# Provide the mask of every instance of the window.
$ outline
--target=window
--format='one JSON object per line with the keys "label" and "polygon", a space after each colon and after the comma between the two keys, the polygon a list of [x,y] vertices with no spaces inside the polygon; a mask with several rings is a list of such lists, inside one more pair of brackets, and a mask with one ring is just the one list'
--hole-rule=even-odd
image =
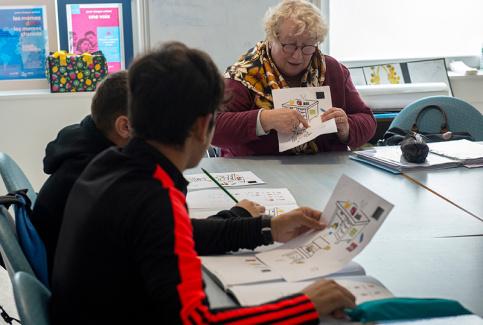
{"label": "window", "polygon": [[477,0],[461,0],[457,1],[441,0],[407,0],[403,1],[387,0],[336,0],[330,2],[329,18],[330,24],[329,53],[340,61],[391,60],[425,58],[456,57],[472,57],[477,58],[478,65],[481,54],[483,38],[483,20],[480,16],[483,12],[483,1]]}

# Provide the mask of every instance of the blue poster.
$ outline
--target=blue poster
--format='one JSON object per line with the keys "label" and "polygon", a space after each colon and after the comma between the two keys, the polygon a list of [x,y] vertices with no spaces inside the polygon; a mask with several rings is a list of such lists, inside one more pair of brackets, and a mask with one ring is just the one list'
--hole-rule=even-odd
{"label": "blue poster", "polygon": [[29,79],[41,79],[45,78],[45,71],[44,64],[48,49],[48,39],[45,14],[46,6],[40,6],[4,7],[0,6],[0,80]]}

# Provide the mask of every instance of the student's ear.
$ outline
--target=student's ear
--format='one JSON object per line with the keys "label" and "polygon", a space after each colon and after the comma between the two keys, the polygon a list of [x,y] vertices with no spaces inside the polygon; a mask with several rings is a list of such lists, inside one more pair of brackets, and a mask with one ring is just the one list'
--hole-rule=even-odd
{"label": "student's ear", "polygon": [[115,143],[120,146],[124,146],[129,140],[131,137],[131,131],[129,121],[127,117],[128,116],[120,115],[116,120],[114,125],[114,129],[118,139],[119,139],[120,143]]}
{"label": "student's ear", "polygon": [[211,135],[213,127],[212,125],[210,129],[211,122],[213,118],[213,114],[209,114],[207,115],[198,117],[193,127],[193,135],[197,138],[200,143],[204,143],[211,142]]}
{"label": "student's ear", "polygon": [[131,131],[129,121],[127,117],[127,116],[122,115],[117,118],[115,122],[115,126],[114,126],[116,131],[119,136],[126,139],[130,138],[131,134]]}

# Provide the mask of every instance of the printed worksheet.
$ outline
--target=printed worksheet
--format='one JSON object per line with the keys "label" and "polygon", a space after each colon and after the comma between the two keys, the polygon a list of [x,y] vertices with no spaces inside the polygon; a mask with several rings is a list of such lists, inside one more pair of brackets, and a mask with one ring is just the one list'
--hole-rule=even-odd
{"label": "printed worksheet", "polygon": [[336,272],[342,268],[350,261],[367,245],[381,225],[384,220],[393,207],[393,205],[347,176],[343,173],[323,213],[323,221],[327,223],[327,228],[320,231],[310,231],[294,239],[275,249],[257,254],[257,258],[259,259],[274,271],[280,274],[287,282],[300,281],[320,277]]}
{"label": "printed worksheet", "polygon": [[329,86],[321,87],[306,87],[282,89],[274,89],[272,93],[275,108],[285,107],[296,110],[301,113],[309,124],[309,128],[304,128],[301,124],[289,134],[278,132],[279,148],[280,152],[290,149],[308,142],[313,139],[322,134],[333,133],[337,131],[336,124],[334,119],[324,122],[321,121],[321,114],[332,107],[331,95]]}
{"label": "printed worksheet", "polygon": [[[250,171],[243,171],[239,172],[210,173],[221,185],[225,187],[250,185],[265,184],[265,182],[263,181],[252,172]],[[189,182],[188,189],[189,190],[208,188],[215,188],[219,187],[204,173],[201,174],[184,175],[185,179]]]}
{"label": "printed worksheet", "polygon": [[[299,207],[296,205],[276,205],[274,206],[265,206],[265,211],[263,214],[267,215],[276,216],[293,210]],[[194,206],[189,212],[190,218],[197,219],[204,219],[217,214],[221,210],[211,210],[197,209]],[[230,204],[234,205],[234,202],[230,202]]]}
{"label": "printed worksheet", "polygon": [[[225,290],[232,286],[258,283],[258,284],[275,281],[287,283],[283,280],[282,276],[272,270],[265,264],[255,257],[256,252],[265,251],[263,246],[257,248],[255,252],[251,251],[244,251],[230,254],[211,256],[200,256],[204,270]],[[351,261],[343,268],[337,272],[329,275],[326,277],[337,277],[358,276],[365,275],[365,271],[361,265],[355,262]],[[281,243],[274,243],[275,246],[281,246]]]}
{"label": "printed worksheet", "polygon": [[[287,188],[278,188],[274,189],[266,188],[257,189],[252,188],[248,189],[230,189],[230,193],[239,201],[246,199],[260,204],[266,207],[269,206],[275,206],[296,205],[295,199]],[[190,212],[204,210],[217,211],[231,208],[235,203],[225,192],[220,189],[205,189],[203,190],[188,192],[186,199]]]}
{"label": "printed worksheet", "polygon": [[[315,281],[303,281],[301,282],[269,282],[258,284],[238,285],[230,287],[229,291],[234,295],[241,306],[260,305],[299,292]],[[356,305],[368,301],[395,297],[381,282],[370,276],[362,275],[361,276],[335,277],[334,279],[337,283],[350,291],[356,298]]]}

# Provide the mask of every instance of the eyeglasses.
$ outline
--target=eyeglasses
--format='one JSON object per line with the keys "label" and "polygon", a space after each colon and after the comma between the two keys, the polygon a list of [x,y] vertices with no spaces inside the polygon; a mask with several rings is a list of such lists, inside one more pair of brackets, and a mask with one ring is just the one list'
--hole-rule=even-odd
{"label": "eyeglasses", "polygon": [[282,46],[282,49],[284,53],[288,54],[292,54],[297,51],[298,48],[301,48],[302,53],[305,55],[309,55],[313,54],[316,50],[317,49],[317,45],[308,45],[298,46],[294,44],[283,44],[277,36],[277,38]]}

